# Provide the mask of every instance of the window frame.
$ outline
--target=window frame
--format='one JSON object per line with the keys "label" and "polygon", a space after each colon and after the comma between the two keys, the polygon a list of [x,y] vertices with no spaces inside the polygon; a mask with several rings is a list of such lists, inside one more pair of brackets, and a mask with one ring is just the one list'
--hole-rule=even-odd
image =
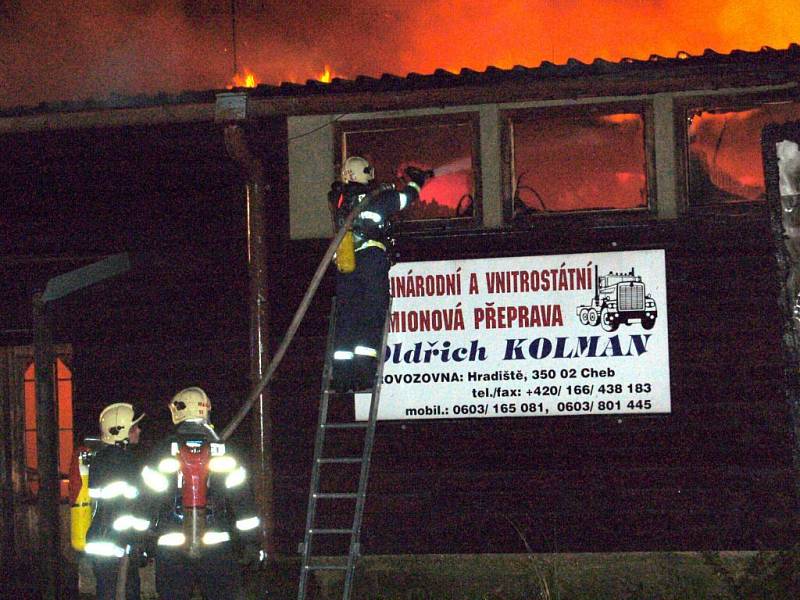
{"label": "window frame", "polygon": [[688,113],[699,109],[731,111],[741,111],[754,109],[769,103],[800,102],[795,89],[779,89],[775,90],[721,93],[717,94],[701,94],[674,98],[673,106],[675,150],[675,178],[676,202],[679,213],[694,215],[729,214],[750,214],[763,211],[766,202],[757,200],[732,203],[725,203],[701,205],[692,205],[690,196],[688,119]]}
{"label": "window frame", "polygon": [[451,124],[456,125],[469,124],[472,129],[471,149],[472,155],[472,168],[474,183],[473,212],[471,216],[409,221],[397,220],[393,226],[396,233],[443,231],[476,229],[481,227],[483,222],[483,193],[481,163],[480,132],[480,113],[475,110],[449,113],[393,117],[380,117],[354,120],[338,121],[334,124],[334,174],[338,177],[346,148],[345,137],[348,133],[407,127],[417,127],[442,124]]}
{"label": "window frame", "polygon": [[[654,111],[652,100],[629,100],[543,107],[516,108],[500,111],[501,145],[501,189],[503,205],[503,223],[513,228],[528,228],[535,224],[539,225],[545,220],[585,220],[618,222],[628,220],[646,220],[656,216],[657,206],[657,194],[655,160]],[[529,214],[515,218],[513,202],[514,186],[514,152],[513,125],[515,121],[543,119],[614,115],[623,113],[635,113],[640,115],[643,121],[644,165],[644,173],[646,181],[646,206],[639,208],[607,209],[591,209],[563,212],[545,212]]]}
{"label": "window frame", "polygon": [[[31,429],[27,427],[26,385],[31,382],[34,386],[34,412],[36,408],[35,399],[35,379],[25,377],[29,368],[35,368],[33,348],[28,346],[13,347],[14,357],[14,376],[11,384],[16,390],[17,401],[12,408],[13,414],[14,430],[10,433],[14,440],[13,469],[16,473],[13,480],[14,493],[19,494],[25,501],[35,501],[38,496],[39,471],[38,464],[38,439],[35,440],[37,468],[33,469],[28,466],[28,449],[27,434],[32,431],[35,437],[38,431],[38,427]],[[58,344],[53,346],[53,400],[56,413],[59,417],[56,426],[58,457],[59,500],[62,504],[68,502],[67,486],[69,473],[61,473],[62,452],[61,438],[66,434],[70,436],[72,445],[70,453],[76,448],[74,414],[75,402],[74,369],[72,362],[72,350],[70,346]],[[60,416],[61,400],[59,386],[60,381],[70,381],[72,427],[63,429]],[[69,379],[59,377],[58,367],[60,361],[69,372]]]}

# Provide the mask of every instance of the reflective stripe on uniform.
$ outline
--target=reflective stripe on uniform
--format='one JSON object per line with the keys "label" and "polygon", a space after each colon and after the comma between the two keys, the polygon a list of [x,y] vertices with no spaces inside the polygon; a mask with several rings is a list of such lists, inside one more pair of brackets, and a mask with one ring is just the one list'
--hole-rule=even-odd
{"label": "reflective stripe on uniform", "polygon": [[229,474],[227,476],[225,480],[225,487],[230,489],[237,486],[242,484],[246,479],[246,470],[241,466]]}
{"label": "reflective stripe on uniform", "polygon": [[167,490],[169,486],[169,481],[164,475],[153,469],[148,466],[145,466],[142,471],[141,475],[146,485],[151,489],[157,492],[163,492]]}
{"label": "reflective stripe on uniform", "polygon": [[110,483],[100,488],[90,488],[89,493],[91,497],[97,499],[108,500],[123,496],[128,499],[133,499],[137,497],[139,492],[137,488],[129,484],[125,481],[119,480]]}
{"label": "reflective stripe on uniform", "polygon": [[379,223],[383,220],[380,214],[373,211],[364,210],[359,215],[360,218],[372,221],[376,223]]}
{"label": "reflective stripe on uniform", "polygon": [[354,349],[354,355],[373,357],[377,357],[377,350],[373,348],[364,346],[356,346]]}
{"label": "reflective stripe on uniform", "polygon": [[182,546],[185,542],[185,535],[180,532],[172,532],[161,535],[158,539],[157,545],[164,546]]}
{"label": "reflective stripe on uniform", "polygon": [[333,359],[336,360],[352,360],[354,355],[352,351],[338,350],[334,352]]}
{"label": "reflective stripe on uniform", "polygon": [[371,247],[377,247],[385,251],[387,247],[382,243],[378,241],[374,240],[367,240],[355,250],[357,252],[365,249]]}
{"label": "reflective stripe on uniform", "polygon": [[97,556],[122,558],[125,554],[125,549],[109,541],[92,541],[86,543],[84,550],[86,554]]}
{"label": "reflective stripe on uniform", "polygon": [[242,519],[236,521],[236,528],[241,531],[248,531],[253,529],[257,527],[260,523],[260,518],[257,516],[248,518]]}
{"label": "reflective stripe on uniform", "polygon": [[[405,192],[401,192],[397,195],[399,195],[400,203],[400,210],[402,210],[408,205],[410,198],[409,194]],[[409,181],[407,187],[415,188],[418,197],[421,193],[421,189],[419,185],[413,181]]]}
{"label": "reflective stripe on uniform", "polygon": [[112,526],[117,531],[126,531],[130,529],[134,529],[141,532],[145,531],[148,529],[150,522],[146,519],[142,519],[130,514],[126,514],[115,519]]}
{"label": "reflective stripe on uniform", "polygon": [[220,543],[230,541],[230,535],[228,532],[220,531],[208,531],[203,534],[202,540],[203,545],[212,545]]}
{"label": "reflective stripe on uniform", "polygon": [[180,468],[180,462],[175,458],[170,456],[161,460],[158,465],[158,471],[162,473],[173,473],[177,472]]}
{"label": "reflective stripe on uniform", "polygon": [[229,472],[236,468],[238,462],[231,456],[225,455],[212,457],[209,463],[209,467],[210,471],[220,473],[225,472]]}

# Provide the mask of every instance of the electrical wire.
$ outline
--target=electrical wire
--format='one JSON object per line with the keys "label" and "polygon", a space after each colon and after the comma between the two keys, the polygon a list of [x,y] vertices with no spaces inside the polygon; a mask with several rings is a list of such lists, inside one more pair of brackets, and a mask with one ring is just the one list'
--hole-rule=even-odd
{"label": "electrical wire", "polygon": [[287,139],[287,143],[301,138],[312,134],[318,131],[327,127],[352,113],[342,113],[333,119],[327,122],[326,123],[308,131]]}
{"label": "electrical wire", "polygon": [[237,31],[236,8],[236,0],[231,0],[231,23],[232,45],[233,69],[233,75],[235,78],[238,73],[237,46]]}

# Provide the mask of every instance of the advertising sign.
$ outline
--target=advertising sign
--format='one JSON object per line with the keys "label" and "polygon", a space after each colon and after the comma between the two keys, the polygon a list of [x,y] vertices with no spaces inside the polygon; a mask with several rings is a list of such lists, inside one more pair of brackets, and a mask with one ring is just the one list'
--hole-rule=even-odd
{"label": "advertising sign", "polygon": [[[393,300],[390,332],[387,342],[378,419],[437,419],[612,414],[670,413],[670,384],[664,250],[402,263],[395,265],[389,274]],[[356,419],[368,418],[369,394],[357,394]]]}

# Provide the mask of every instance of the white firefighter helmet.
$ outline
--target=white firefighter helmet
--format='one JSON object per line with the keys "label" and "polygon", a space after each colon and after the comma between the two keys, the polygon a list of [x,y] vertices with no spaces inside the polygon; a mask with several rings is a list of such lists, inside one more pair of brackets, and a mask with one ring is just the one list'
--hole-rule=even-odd
{"label": "white firefighter helmet", "polygon": [[198,387],[189,387],[177,393],[169,403],[169,407],[174,425],[187,420],[201,420],[207,423],[211,407],[211,403],[204,390]]}
{"label": "white firefighter helmet", "polygon": [[348,183],[352,182],[364,184],[370,183],[374,178],[374,169],[366,159],[356,156],[351,156],[345,160],[341,170],[341,179],[343,183]]}
{"label": "white firefighter helmet", "polygon": [[142,414],[139,417],[134,419],[134,410],[132,405],[127,403],[116,403],[108,406],[102,411],[99,417],[99,422],[101,433],[101,441],[107,444],[113,444],[128,440],[130,429],[142,419],[146,415]]}

